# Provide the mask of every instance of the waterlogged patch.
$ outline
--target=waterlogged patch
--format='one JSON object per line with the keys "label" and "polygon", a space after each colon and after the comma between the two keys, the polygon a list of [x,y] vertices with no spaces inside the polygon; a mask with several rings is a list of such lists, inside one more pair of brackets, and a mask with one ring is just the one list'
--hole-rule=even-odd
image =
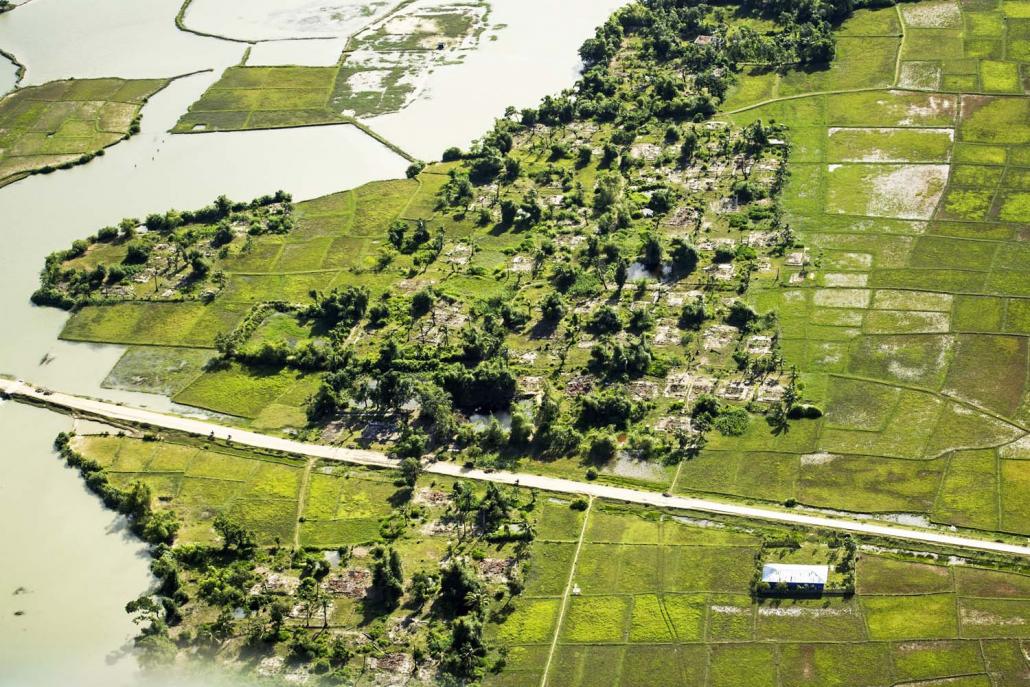
{"label": "waterlogged patch", "polygon": [[1026,434],[1011,443],[1001,447],[998,452],[1000,457],[1004,459],[1023,460],[1030,460],[1030,434]]}
{"label": "waterlogged patch", "polygon": [[958,3],[953,0],[942,2],[937,2],[913,4],[905,4],[900,6],[903,19],[906,25],[913,28],[960,28],[962,24],[962,17]]}
{"label": "waterlogged patch", "polygon": [[852,616],[856,614],[852,607],[828,607],[824,608],[800,606],[788,606],[784,607],[760,607],[758,610],[758,616],[775,617],[808,618]]}
{"label": "waterlogged patch", "polygon": [[940,63],[925,61],[907,61],[901,65],[899,85],[903,87],[919,90],[939,90],[942,81],[943,73]]}
{"label": "waterlogged patch", "polygon": [[947,333],[950,329],[950,317],[949,313],[916,311],[882,310],[870,312],[865,321],[863,330],[867,333]]}
{"label": "waterlogged patch", "polygon": [[739,615],[750,614],[750,609],[736,606],[712,605],[710,608],[711,612],[726,615]]}
{"label": "waterlogged patch", "polygon": [[1003,616],[983,610],[970,608],[962,608],[960,611],[960,617],[963,625],[967,625],[1016,627],[1025,625],[1028,622],[1026,618],[1010,616]]}
{"label": "waterlogged patch", "polygon": [[391,70],[370,69],[368,70],[356,72],[347,79],[347,83],[351,90],[356,93],[363,92],[376,92],[381,91],[385,87],[387,78],[392,74]]}
{"label": "waterlogged patch", "polygon": [[863,308],[868,307],[872,292],[866,289],[819,289],[814,296],[814,302],[815,306],[842,308]]}
{"label": "waterlogged patch", "polygon": [[930,95],[922,102],[911,102],[907,105],[904,118],[897,123],[902,126],[916,125],[922,123],[929,123],[944,120],[953,121],[958,109],[956,96]]}
{"label": "waterlogged patch", "polygon": [[948,294],[929,292],[922,292],[899,290],[877,290],[873,302],[873,307],[877,309],[890,310],[906,310],[952,312],[953,295]]}
{"label": "waterlogged patch", "polygon": [[828,287],[863,287],[867,285],[868,279],[868,274],[852,272],[854,273],[828,273],[823,276],[823,283]]}
{"label": "waterlogged patch", "polygon": [[827,211],[835,213],[922,220],[931,218],[944,191],[950,169],[949,165],[926,164],[922,165],[852,165],[830,166],[828,178],[827,201]]}
{"label": "waterlogged patch", "polygon": [[822,452],[824,453],[819,453],[803,455],[800,458],[800,465],[803,467],[823,465],[829,464],[836,460],[839,456],[833,454]]}

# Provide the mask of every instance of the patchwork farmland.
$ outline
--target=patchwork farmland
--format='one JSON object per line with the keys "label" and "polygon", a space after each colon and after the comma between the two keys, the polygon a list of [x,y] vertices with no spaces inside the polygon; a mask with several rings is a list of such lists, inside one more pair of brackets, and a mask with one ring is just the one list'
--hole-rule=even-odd
{"label": "patchwork farmland", "polygon": [[48,172],[84,163],[138,131],[140,110],[148,98],[168,84],[168,80],[89,79],[57,81],[18,90],[0,99],[0,187],[35,173]]}
{"label": "patchwork farmland", "polygon": [[[576,503],[564,497],[513,491],[508,497],[537,535],[529,546],[492,541],[471,530],[462,535],[455,482],[424,476],[414,490],[419,516],[389,535],[390,547],[400,553],[406,574],[435,571],[446,550],[472,557],[486,586],[503,591],[506,578],[525,579],[517,599],[499,590],[487,616],[486,636],[499,647],[502,671],[485,679],[486,685],[647,685],[666,683],[697,685],[882,685],[932,680],[951,685],[1018,685],[1027,676],[1023,645],[1030,636],[1026,618],[1030,595],[1030,576],[996,570],[992,559],[948,559],[944,552],[890,551],[842,537],[810,534],[753,523],[695,519],[687,514],[633,508],[599,501]],[[72,438],[74,452],[100,463],[109,482],[126,489],[139,481],[149,486],[162,509],[175,512],[183,522],[178,541],[185,546],[213,542],[212,524],[220,514],[233,514],[270,546],[295,541],[312,550],[347,551],[342,558],[333,557],[324,584],[330,593],[329,627],[365,626],[370,610],[378,607],[369,547],[398,523],[393,506],[397,474],[258,455],[217,443],[174,438],[166,443],[103,435]],[[834,565],[826,596],[817,599],[754,595],[757,561]],[[285,599],[298,592],[304,561],[283,567],[275,554],[248,576],[251,583]],[[417,630],[375,647],[382,663],[421,638]],[[214,617],[218,602],[213,597],[186,610],[186,628]],[[273,672],[291,680],[306,673],[276,662]],[[298,627],[317,622],[298,610],[288,622]]]}
{"label": "patchwork farmland", "polygon": [[[697,417],[684,416],[707,393],[756,408],[775,406],[794,368],[793,384],[826,414],[773,431],[763,421],[709,434],[695,459],[668,462],[639,460],[639,449],[592,467],[600,480],[683,493],[697,492],[874,514],[896,514],[959,527],[1027,534],[1027,337],[1030,331],[1030,292],[1026,292],[1026,212],[1030,98],[998,91],[991,59],[977,53],[983,41],[993,41],[1002,63],[1024,71],[1025,25],[1018,2],[996,4],[931,3],[858,11],[837,32],[838,57],[826,72],[744,72],[728,93],[720,116],[734,131],[707,125],[708,156],[757,122],[783,130],[790,149],[780,206],[787,235],[769,232],[762,207],[749,209],[750,223],[711,199],[724,193],[736,170],[721,163],[686,170],[684,183],[702,197],[657,221],[658,231],[677,240],[692,229],[705,267],[667,286],[636,264],[636,292],[626,305],[650,312],[643,326],[661,366],[625,387],[648,408],[644,421],[668,436],[690,430]],[[553,154],[587,141],[596,148],[611,134],[606,127],[578,124],[517,141],[512,156],[541,180],[532,191],[563,204],[548,212],[556,228],[538,242],[494,223],[496,198],[474,195],[475,214],[440,203],[459,167],[454,161],[430,166],[411,179],[380,183],[299,204],[276,229],[238,217],[228,245],[207,252],[214,265],[204,279],[183,278],[185,262],[167,248],[171,277],[155,264],[133,278],[132,293],[102,288],[103,306],[85,306],[72,317],[62,334],[66,339],[134,344],[107,383],[124,389],[169,391],[177,402],[232,416],[257,428],[308,431],[305,405],[324,379],[317,370],[261,364],[262,351],[303,349],[327,341],[324,324],[261,304],[304,301],[313,291],[366,287],[375,299],[435,288],[439,296],[427,319],[409,318],[401,327],[409,344],[448,344],[476,318],[466,302],[472,293],[482,299],[513,298],[518,307],[540,307],[553,277],[540,274],[551,249],[559,259],[583,250],[561,186],[593,188],[606,171],[593,155],[582,164]],[[574,398],[595,386],[590,349],[605,340],[591,326],[552,326],[543,317],[506,335],[509,362],[519,371],[523,394],[536,395],[546,379]],[[775,321],[749,335],[714,321],[693,336],[681,310],[700,294],[724,293],[704,307],[720,309],[741,289],[756,313],[772,313]],[[435,260],[398,244],[387,229],[400,227],[430,226],[443,240]],[[124,257],[126,242],[98,242],[62,268],[84,270]],[[605,310],[596,285],[583,281],[568,292],[575,317],[585,320]],[[659,131],[629,149],[627,156],[668,175]],[[562,476],[582,476],[583,462],[576,457],[522,462],[521,469]],[[732,368],[771,357],[781,370],[757,388]],[[384,336],[365,324],[346,337],[359,355],[373,355]],[[210,367],[218,334],[240,336],[238,361]],[[916,88],[902,79],[914,68],[939,70],[939,79]],[[769,177],[780,166],[773,146],[756,165]],[[352,428],[348,440],[379,441],[378,428]],[[165,358],[175,367],[154,375],[140,372]],[[621,233],[617,250],[634,250],[632,235]],[[788,234],[797,236],[796,248],[781,248]],[[600,290],[628,296],[606,280]],[[650,225],[648,209],[634,226]],[[554,185],[551,174],[572,176]],[[647,174],[633,188],[646,188]]]}
{"label": "patchwork farmland", "polygon": [[772,73],[744,77],[724,105],[729,120],[742,125],[758,118],[787,124],[792,147],[783,203],[789,220],[809,249],[809,265],[781,276],[782,285],[755,293],[756,306],[779,312],[786,356],[797,362],[825,399],[827,414],[818,431],[776,451],[754,455],[742,441],[726,441],[683,469],[676,488],[706,490],[761,498],[764,492],[814,505],[858,511],[921,513],[933,521],[981,529],[1026,533],[1027,423],[1030,418],[1027,373],[1030,296],[1026,274],[1030,149],[1030,99],[1026,98],[1028,27],[1024,5],[1007,2],[931,2],[857,13],[840,28],[840,68],[813,78]]}

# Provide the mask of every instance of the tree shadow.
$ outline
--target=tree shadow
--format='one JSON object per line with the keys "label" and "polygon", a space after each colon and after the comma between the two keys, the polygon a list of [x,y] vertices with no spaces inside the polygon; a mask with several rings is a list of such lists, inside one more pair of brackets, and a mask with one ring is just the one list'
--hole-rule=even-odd
{"label": "tree shadow", "polygon": [[529,336],[533,339],[548,339],[552,337],[558,328],[559,322],[545,319],[539,319],[529,330]]}

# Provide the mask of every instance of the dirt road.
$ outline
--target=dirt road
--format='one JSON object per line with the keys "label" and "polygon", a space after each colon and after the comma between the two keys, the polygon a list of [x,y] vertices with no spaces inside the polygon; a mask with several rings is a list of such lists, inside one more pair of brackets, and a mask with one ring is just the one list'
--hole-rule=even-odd
{"label": "dirt road", "polygon": [[[426,466],[429,473],[528,487],[565,494],[607,499],[639,504],[806,526],[915,542],[944,545],[966,549],[1030,557],[1030,546],[1012,544],[954,535],[939,531],[904,527],[843,517],[835,517],[680,496],[665,496],[655,492],[521,473],[498,471],[470,470],[453,463],[439,462]],[[377,467],[393,467],[397,463],[383,454],[373,451],[343,448],[307,443],[226,426],[207,420],[174,415],[66,394],[41,390],[20,381],[0,379],[0,390],[16,400],[35,402],[97,417],[229,440],[236,444],[305,456]]]}

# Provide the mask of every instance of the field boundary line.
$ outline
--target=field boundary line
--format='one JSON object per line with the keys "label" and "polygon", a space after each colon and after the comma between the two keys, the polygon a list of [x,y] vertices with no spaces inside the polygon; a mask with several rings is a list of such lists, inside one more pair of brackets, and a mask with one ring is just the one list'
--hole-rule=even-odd
{"label": "field boundary line", "polygon": [[896,86],[900,83],[902,56],[905,46],[907,35],[905,28],[905,22],[898,3],[895,3],[894,8],[897,15],[901,32],[899,44],[897,50],[895,65],[894,85]]}
{"label": "field boundary line", "polygon": [[306,505],[306,496],[311,474],[317,460],[312,457],[307,460],[301,476],[297,501],[297,506],[294,524],[293,549],[299,550],[299,546],[301,525],[301,521]]}
{"label": "field boundary line", "polygon": [[768,99],[732,110],[719,112],[714,116],[717,117],[738,114],[778,102],[829,95],[836,95],[854,93],[878,91],[903,90],[914,90],[912,89],[898,89],[891,85],[887,86],[863,87],[851,89],[843,89],[824,91],[816,91]]}
{"label": "field boundary line", "polygon": [[570,602],[570,598],[579,558],[593,505],[594,499],[591,495],[588,500],[588,504],[584,514],[584,519],[574,555],[570,568],[568,580],[563,594],[558,616],[550,648],[541,679],[541,687],[546,687],[548,683],[549,672],[556,650],[563,622]]}

